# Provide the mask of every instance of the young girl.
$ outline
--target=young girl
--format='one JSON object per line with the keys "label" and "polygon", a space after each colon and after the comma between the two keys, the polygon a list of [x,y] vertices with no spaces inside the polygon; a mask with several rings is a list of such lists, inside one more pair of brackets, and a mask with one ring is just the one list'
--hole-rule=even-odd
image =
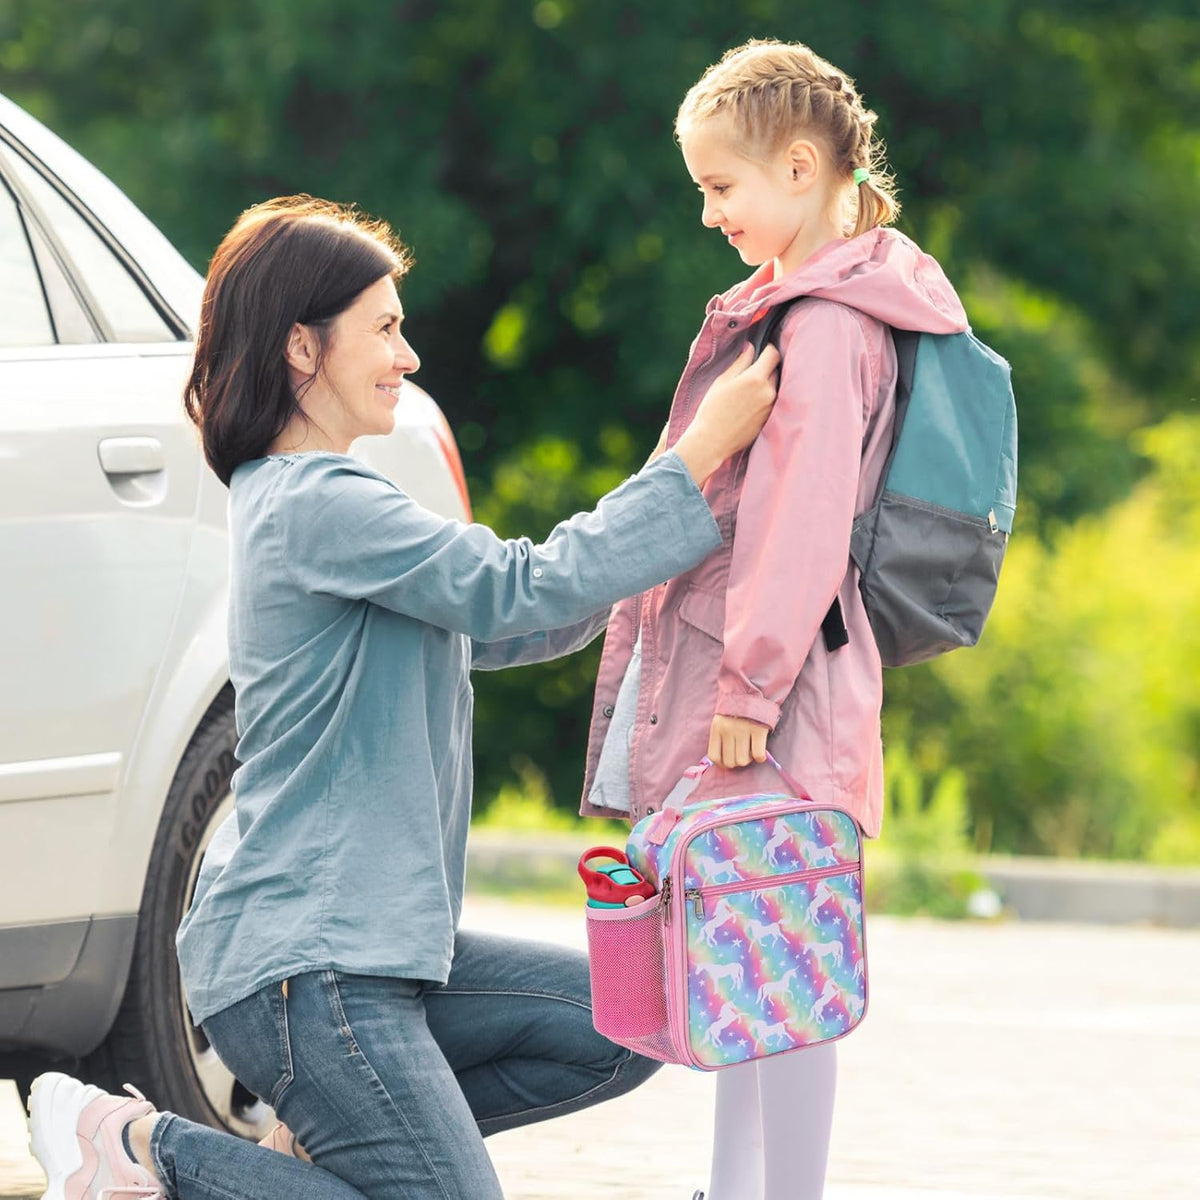
{"label": "young girl", "polygon": [[[750,327],[774,306],[794,301],[781,327],[782,373],[777,406],[755,445],[721,467],[704,489],[722,532],[724,544],[695,568],[613,609],[595,694],[582,812],[591,816],[626,811],[634,822],[656,809],[687,767],[706,754],[717,764],[691,798],[784,789],[765,760],[766,748],[820,800],[845,806],[869,836],[878,835],[882,805],[881,666],[849,556],[852,523],[876,497],[893,434],[897,364],[889,326],[945,334],[966,328],[965,311],[937,263],[901,234],[885,228],[899,213],[868,112],[849,78],[804,45],[756,40],[729,52],[686,94],[675,127],[686,165],[703,198],[702,223],[724,236],[754,273],[710,302],[674,399],[661,447],[670,447],[686,430],[705,387],[737,355]],[[808,1200],[822,1196],[836,1076],[834,1046],[826,1045],[721,1071],[717,1081],[716,1130],[709,1200]],[[845,630],[821,627],[837,600]]]}

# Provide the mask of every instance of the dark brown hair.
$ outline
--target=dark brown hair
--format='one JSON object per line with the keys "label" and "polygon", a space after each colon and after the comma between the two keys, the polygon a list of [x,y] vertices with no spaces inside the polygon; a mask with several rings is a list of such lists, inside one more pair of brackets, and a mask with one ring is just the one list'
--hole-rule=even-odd
{"label": "dark brown hair", "polygon": [[370,220],[354,208],[304,195],[270,199],[245,211],[219,245],[209,266],[191,375],[184,390],[184,410],[200,431],[206,460],[227,487],[236,466],[262,456],[301,408],[289,382],[285,351],[291,329],[297,323],[315,328],[322,350],[326,345],[330,325],[368,286],[389,275],[398,281],[411,265],[411,256],[385,222]]}

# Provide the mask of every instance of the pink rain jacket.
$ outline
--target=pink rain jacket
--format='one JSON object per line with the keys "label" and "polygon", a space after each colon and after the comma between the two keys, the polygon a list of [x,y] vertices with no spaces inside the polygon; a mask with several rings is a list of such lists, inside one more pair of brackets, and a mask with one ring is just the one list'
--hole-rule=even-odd
{"label": "pink rain jacket", "polygon": [[[774,282],[771,263],[711,303],[672,402],[667,444],[677,442],[710,384],[738,355],[753,321],[765,308],[799,296],[780,329],[783,366],[776,408],[752,448],[723,464],[703,488],[723,535],[723,545],[698,566],[666,584],[616,605],[610,618],[595,694],[581,811],[586,815],[614,815],[587,803],[604,739],[640,624],[643,642],[642,675],[630,752],[630,815],[634,821],[657,808],[687,767],[704,756],[714,713],[753,719],[771,727],[768,748],[817,800],[840,803],[854,815],[868,836],[878,835],[882,809],[881,664],[848,554],[852,523],[876,498],[893,433],[897,364],[888,326],[937,333],[958,332],[968,327],[963,307],[937,262],[899,232],[881,229],[819,249],[793,273]],[[692,799],[781,789],[781,782],[769,766],[755,764],[737,771],[710,770]],[[819,628],[835,596],[839,597],[850,643],[828,653]]]}

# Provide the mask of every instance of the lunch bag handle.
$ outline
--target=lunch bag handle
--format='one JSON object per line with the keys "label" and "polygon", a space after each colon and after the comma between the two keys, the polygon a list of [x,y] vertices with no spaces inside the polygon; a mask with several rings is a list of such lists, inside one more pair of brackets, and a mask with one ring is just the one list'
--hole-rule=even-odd
{"label": "lunch bag handle", "polygon": [[[696,764],[686,769],[678,783],[674,786],[665,799],[658,817],[647,835],[647,840],[653,845],[662,845],[682,814],[684,804],[697,787],[702,777],[714,763],[706,755]],[[813,804],[813,799],[798,781],[767,751],[766,761],[773,766],[797,798]]]}

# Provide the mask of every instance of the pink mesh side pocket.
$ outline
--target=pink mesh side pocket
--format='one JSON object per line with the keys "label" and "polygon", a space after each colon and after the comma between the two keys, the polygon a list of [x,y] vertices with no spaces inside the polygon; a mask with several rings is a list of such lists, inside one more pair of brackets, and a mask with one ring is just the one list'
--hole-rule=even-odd
{"label": "pink mesh side pocket", "polygon": [[586,908],[594,1028],[603,1035],[642,1054],[663,1061],[679,1061],[673,1051],[669,1034],[664,975],[661,896],[625,910]]}

